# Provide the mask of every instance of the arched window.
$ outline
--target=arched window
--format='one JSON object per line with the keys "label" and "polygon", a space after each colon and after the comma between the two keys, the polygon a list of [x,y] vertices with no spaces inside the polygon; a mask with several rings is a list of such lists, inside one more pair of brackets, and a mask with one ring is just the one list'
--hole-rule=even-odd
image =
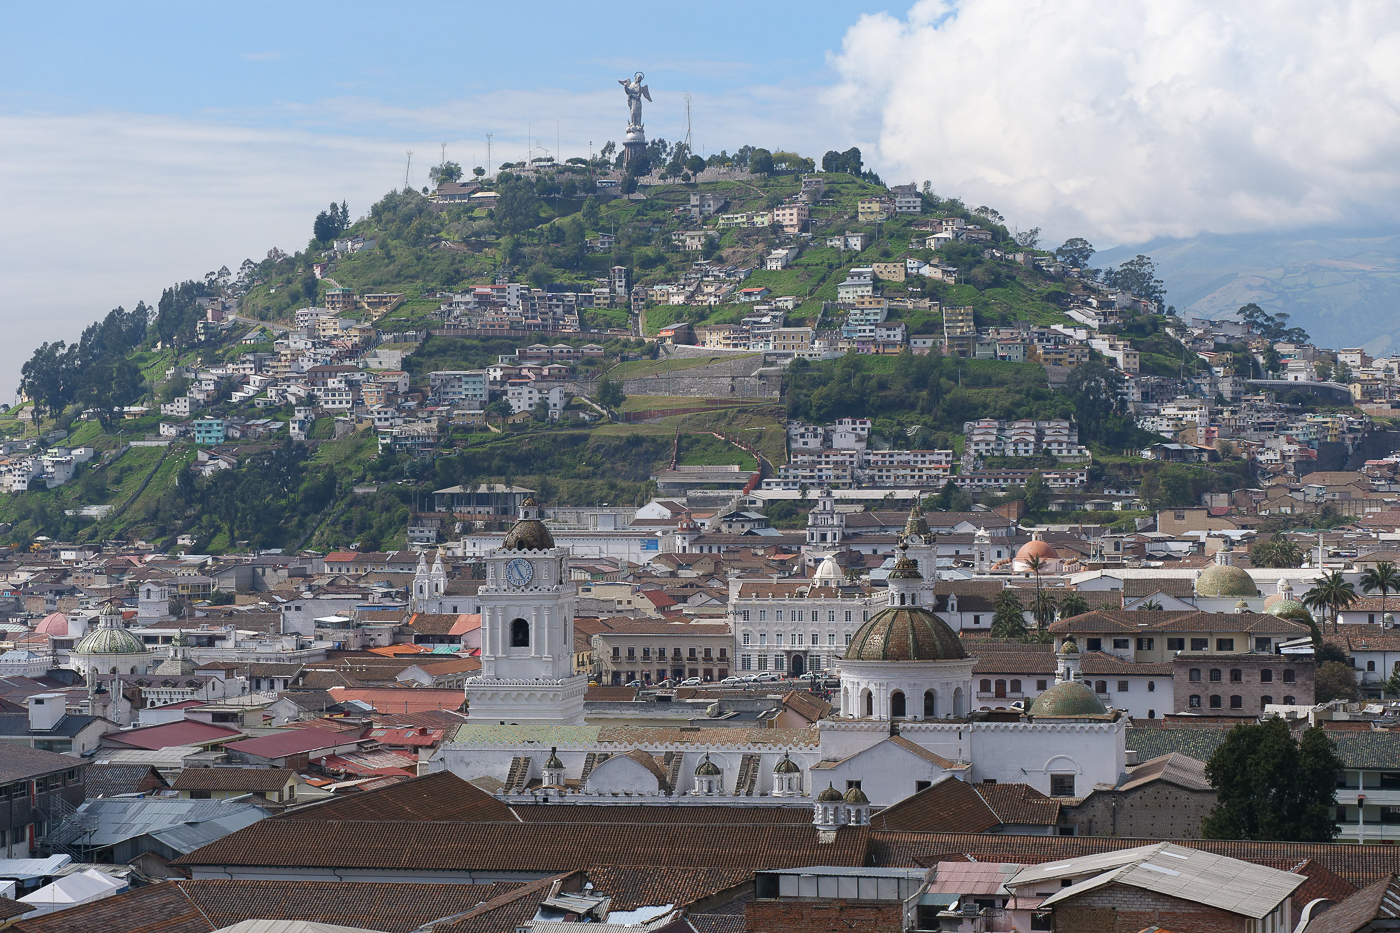
{"label": "arched window", "polygon": [[1273,703],[1273,698],[1269,695],[1262,695],[1260,701],[1260,706],[1261,710]]}
{"label": "arched window", "polygon": [[864,701],[864,715],[867,717],[873,717],[874,713],[873,708],[873,695],[869,690],[865,690],[863,695]]}
{"label": "arched window", "polygon": [[1376,669],[1376,665],[1374,660],[1369,660],[1371,661],[1367,661],[1367,666],[1366,668],[1368,672],[1374,672]]}
{"label": "arched window", "polygon": [[1201,682],[1201,670],[1193,668],[1189,670],[1189,682]]}
{"label": "arched window", "polygon": [[1209,673],[1209,678],[1210,682],[1222,682],[1222,671],[1219,669],[1211,669]]}
{"label": "arched window", "polygon": [[903,606],[906,605],[906,595],[902,593],[899,596],[899,605]]}
{"label": "arched window", "polygon": [[937,714],[937,702],[936,691],[929,690],[924,692],[923,701],[923,715],[927,718],[934,718]]}
{"label": "arched window", "polygon": [[1241,669],[1230,669],[1230,683],[1241,683],[1243,679]]}
{"label": "arched window", "polygon": [[1201,705],[1201,700],[1200,695],[1189,695],[1188,702],[1189,708],[1195,709],[1199,709]]}
{"label": "arched window", "polygon": [[1219,695],[1214,695],[1209,698],[1209,708],[1214,709],[1218,709],[1222,708],[1222,699]]}
{"label": "arched window", "polygon": [[902,691],[896,690],[890,696],[890,714],[891,718],[904,718],[906,715],[906,699],[905,695]]}
{"label": "arched window", "polygon": [[995,696],[999,698],[1004,698],[1006,695],[1006,681],[1001,679],[995,680]]}
{"label": "arched window", "polygon": [[979,684],[979,692],[986,694],[990,694],[992,691],[992,683],[990,679],[982,679]]}
{"label": "arched window", "polygon": [[1295,705],[1295,697],[1291,695],[1286,695],[1283,699],[1283,705]]}
{"label": "arched window", "polygon": [[1107,688],[1106,681],[1100,680],[1095,682],[1095,692],[1098,694],[1107,694]]}
{"label": "arched window", "polygon": [[1230,698],[1230,709],[1243,709],[1242,697],[1239,695],[1232,695]]}
{"label": "arched window", "polygon": [[961,687],[954,688],[953,699],[953,716],[958,717],[965,715],[965,710],[964,695]]}
{"label": "arched window", "polygon": [[530,647],[530,627],[528,621],[522,618],[516,618],[511,623],[511,648]]}
{"label": "arched window", "polygon": [[1012,694],[1020,694],[1022,691],[1022,685],[1020,679],[1012,679],[1009,684],[1009,689]]}
{"label": "arched window", "polygon": [[1261,683],[1273,683],[1273,670],[1265,668],[1260,670],[1260,679]]}

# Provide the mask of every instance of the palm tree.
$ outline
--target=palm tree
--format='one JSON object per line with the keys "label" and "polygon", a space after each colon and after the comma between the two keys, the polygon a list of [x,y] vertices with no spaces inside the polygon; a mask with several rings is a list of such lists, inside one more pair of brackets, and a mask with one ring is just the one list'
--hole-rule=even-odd
{"label": "palm tree", "polygon": [[1063,619],[1087,613],[1090,609],[1084,597],[1075,591],[1071,591],[1059,601],[1059,617]]}
{"label": "palm tree", "polygon": [[1138,611],[1163,611],[1163,606],[1159,601],[1152,599],[1140,604],[1137,608]]}
{"label": "palm tree", "polygon": [[1019,597],[1015,590],[1009,587],[1003,589],[994,600],[995,613],[991,630],[992,636],[1004,638],[1018,638],[1024,636],[1026,631],[1022,605]]}
{"label": "palm tree", "polygon": [[1051,592],[1038,590],[1036,594],[1033,612],[1039,629],[1045,629],[1055,617],[1056,601]]}
{"label": "palm tree", "polygon": [[1382,561],[1372,568],[1367,569],[1361,577],[1360,584],[1363,591],[1369,593],[1378,590],[1382,593],[1382,618],[1385,613],[1388,594],[1391,590],[1400,590],[1400,571],[1390,562]]}
{"label": "palm tree", "polygon": [[1045,624],[1040,613],[1042,607],[1041,572],[1044,565],[1043,559],[1038,555],[1033,555],[1025,562],[1028,569],[1035,574],[1036,582],[1035,613],[1038,627],[1043,628]]}
{"label": "palm tree", "polygon": [[1335,634],[1338,630],[1339,620],[1339,611],[1356,602],[1358,598],[1352,583],[1345,581],[1341,571],[1333,571],[1322,576],[1304,596],[1303,604],[1310,609],[1320,609],[1331,612]]}

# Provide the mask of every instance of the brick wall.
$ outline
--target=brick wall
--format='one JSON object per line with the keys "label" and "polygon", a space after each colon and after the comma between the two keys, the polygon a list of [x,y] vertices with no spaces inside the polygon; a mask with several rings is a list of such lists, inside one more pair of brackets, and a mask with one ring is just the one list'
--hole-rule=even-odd
{"label": "brick wall", "polygon": [[850,901],[841,899],[822,899],[783,898],[753,900],[745,907],[746,929],[750,933],[851,933],[854,929],[864,933],[900,933],[902,925],[902,905],[896,902]]}
{"label": "brick wall", "polygon": [[1246,917],[1207,906],[1122,885],[1109,885],[1067,900],[1055,907],[1053,927],[1057,933],[1136,933],[1153,926],[1175,931],[1190,931],[1194,933],[1245,933]]}
{"label": "brick wall", "polygon": [[1200,825],[1216,803],[1215,791],[1192,791],[1159,781],[1129,791],[1095,791],[1077,806],[1063,808],[1062,817],[1067,824],[1075,826],[1078,835],[1136,837],[1163,839],[1200,839]]}
{"label": "brick wall", "polygon": [[[1238,716],[1252,720],[1259,715],[1265,702],[1284,703],[1286,697],[1293,696],[1295,705],[1312,705],[1315,697],[1315,667],[1303,658],[1293,656],[1242,654],[1179,654],[1173,660],[1173,678],[1175,711],[1221,716]],[[1214,683],[1209,679],[1211,670],[1220,670],[1222,680]],[[1230,678],[1232,670],[1240,670],[1241,680],[1233,683]],[[1189,700],[1192,695],[1200,697],[1200,707],[1192,707]],[[1190,671],[1200,671],[1201,681],[1190,681]],[[1220,697],[1220,707],[1210,707],[1211,696]],[[1241,697],[1239,708],[1231,707],[1231,697]],[[1269,670],[1272,679],[1267,683],[1262,679],[1264,670]],[[1292,672],[1294,679],[1291,683],[1284,680],[1285,672]]]}

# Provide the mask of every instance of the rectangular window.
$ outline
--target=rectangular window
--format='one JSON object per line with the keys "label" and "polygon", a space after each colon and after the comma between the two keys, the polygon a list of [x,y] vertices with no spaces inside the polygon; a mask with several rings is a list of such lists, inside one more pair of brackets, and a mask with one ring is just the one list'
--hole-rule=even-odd
{"label": "rectangular window", "polygon": [[746,654],[740,655],[740,669],[746,671],[753,670],[753,659],[752,655]]}
{"label": "rectangular window", "polygon": [[1190,640],[1191,646],[1191,651],[1209,651],[1209,638],[1193,638]]}
{"label": "rectangular window", "polygon": [[783,633],[775,633],[774,638],[774,642],[775,646],[781,646],[783,643]]}
{"label": "rectangular window", "polygon": [[742,645],[749,646],[751,641],[751,634],[746,632],[742,634]]}
{"label": "rectangular window", "polygon": [[767,646],[767,633],[759,633],[758,640],[759,638],[758,644],[761,646]]}
{"label": "rectangular window", "polygon": [[1255,638],[1255,651],[1263,653],[1272,653],[1272,643],[1269,637]]}
{"label": "rectangular window", "polygon": [[651,660],[651,648],[648,646],[643,646],[642,652],[642,656],[644,660]]}
{"label": "rectangular window", "polygon": [[794,646],[802,646],[804,643],[805,634],[798,632],[800,633],[794,633],[792,640]]}
{"label": "rectangular window", "polygon": [[973,614],[973,626],[980,626],[980,622],[981,618],[980,614]]}
{"label": "rectangular window", "polygon": [[693,661],[697,660],[697,649],[694,647],[690,647],[688,650],[688,660]]}
{"label": "rectangular window", "polygon": [[1265,668],[1260,670],[1260,683],[1273,683],[1273,670]]}
{"label": "rectangular window", "polygon": [[612,646],[612,658],[616,660],[620,659],[620,647],[616,646]]}
{"label": "rectangular window", "polygon": [[1201,682],[1201,670],[1193,668],[1189,670],[1188,678],[1190,682]]}
{"label": "rectangular window", "polygon": [[780,622],[784,621],[783,610],[775,610],[775,621]]}
{"label": "rectangular window", "polygon": [[744,609],[746,610],[742,610],[742,621],[746,622],[750,621],[750,610]]}
{"label": "rectangular window", "polygon": [[759,610],[759,621],[767,621],[767,610]]}
{"label": "rectangular window", "polygon": [[862,782],[859,780],[846,780],[846,787],[848,791],[852,789],[860,789]]}
{"label": "rectangular window", "polygon": [[932,782],[925,780],[915,780],[915,793],[926,789],[931,786]]}
{"label": "rectangular window", "polygon": [[844,620],[848,623],[853,621],[852,612],[851,610],[846,610]]}
{"label": "rectangular window", "polygon": [[819,622],[819,614],[817,610],[812,610],[810,616],[810,621],[814,623]]}
{"label": "rectangular window", "polygon": [[1102,639],[1098,638],[1086,638],[1086,649],[1090,651],[1102,651]]}
{"label": "rectangular window", "polygon": [[1050,779],[1051,788],[1050,797],[1073,797],[1075,793],[1075,774],[1051,774]]}
{"label": "rectangular window", "polygon": [[627,657],[630,661],[635,659],[635,647],[629,646],[627,649]]}
{"label": "rectangular window", "polygon": [[835,610],[828,610],[828,622],[834,623],[836,620],[836,614]]}
{"label": "rectangular window", "polygon": [[1172,651],[1181,651],[1185,650],[1185,638],[1167,638],[1167,650]]}
{"label": "rectangular window", "polygon": [[1038,691],[1043,691],[1047,690],[1048,680],[1040,679],[1036,681]]}
{"label": "rectangular window", "polygon": [[720,647],[718,656],[721,661],[727,661],[727,647]]}
{"label": "rectangular window", "polygon": [[758,670],[768,670],[768,656],[764,654],[757,655],[758,665]]}
{"label": "rectangular window", "polygon": [[1285,669],[1283,673],[1283,683],[1292,683],[1296,682],[1295,675],[1295,671],[1292,669]]}
{"label": "rectangular window", "polygon": [[845,636],[845,644],[848,648],[851,645],[853,637],[853,633],[847,633]]}
{"label": "rectangular window", "polygon": [[1117,682],[1117,690],[1121,693],[1125,693],[1129,691],[1129,681],[1121,680]]}
{"label": "rectangular window", "polygon": [[1216,641],[1216,651],[1229,652],[1234,650],[1234,639],[1230,638],[1218,638]]}
{"label": "rectangular window", "polygon": [[1126,638],[1113,638],[1113,648],[1116,650],[1122,650],[1130,648],[1130,639]]}

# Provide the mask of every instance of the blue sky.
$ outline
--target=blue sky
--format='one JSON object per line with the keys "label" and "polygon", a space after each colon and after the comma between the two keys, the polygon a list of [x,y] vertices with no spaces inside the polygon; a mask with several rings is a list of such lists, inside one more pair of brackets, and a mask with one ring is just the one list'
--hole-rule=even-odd
{"label": "blue sky", "polygon": [[1019,230],[1043,229],[1043,246],[1081,235],[1104,247],[1210,234],[1328,235],[1361,225],[1391,232],[1400,202],[1400,5],[1338,0],[1321,19],[1312,0],[907,0],[885,3],[815,2],[670,4],[442,3],[7,4],[0,67],[0,213],[0,400],[12,399],[21,362],[44,340],[68,339],[114,306],[157,301],[162,287],[269,251],[304,248],[315,213],[331,201],[348,201],[354,217],[403,180],[406,150],[415,152],[410,183],[422,186],[445,141],[449,158],[468,166],[486,161],[485,133],[494,133],[493,162],[520,160],[530,142],[572,156],[620,136],[627,114],[617,80],[642,69],[655,99],[644,109],[648,135],[677,141],[685,132],[685,94],[692,94],[694,148],[707,153],[752,144],[812,155],[856,145],[887,182],[930,181],[937,193],[996,208]]}

